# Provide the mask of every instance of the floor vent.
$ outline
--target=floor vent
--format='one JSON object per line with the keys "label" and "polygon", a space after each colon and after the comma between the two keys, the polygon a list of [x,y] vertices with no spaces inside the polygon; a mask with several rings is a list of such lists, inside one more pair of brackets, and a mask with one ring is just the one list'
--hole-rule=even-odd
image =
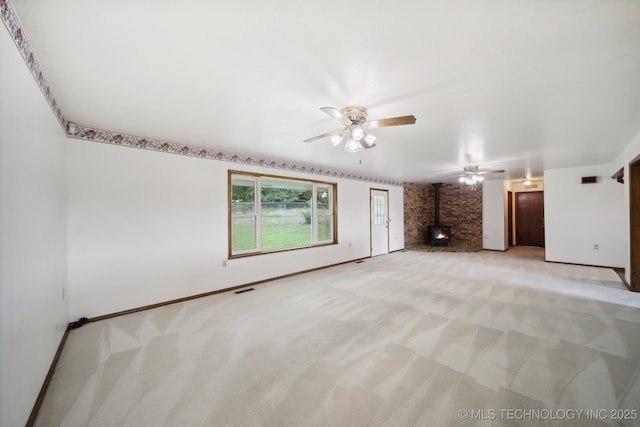
{"label": "floor vent", "polygon": [[78,320],[79,321],[71,322],[69,325],[71,329],[76,329],[81,327],[86,324],[90,322],[88,318],[84,317],[83,317]]}
{"label": "floor vent", "polygon": [[362,263],[365,261],[363,260],[359,260],[359,261],[354,262],[356,263]]}
{"label": "floor vent", "polygon": [[237,291],[233,292],[236,294],[240,294],[246,292],[252,291],[255,289],[253,288],[247,288],[249,289],[244,289]]}

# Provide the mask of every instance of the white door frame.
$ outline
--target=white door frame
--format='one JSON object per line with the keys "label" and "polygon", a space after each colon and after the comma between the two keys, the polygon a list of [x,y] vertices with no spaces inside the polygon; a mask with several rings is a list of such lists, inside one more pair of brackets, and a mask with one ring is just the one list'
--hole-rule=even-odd
{"label": "white door frame", "polygon": [[[384,189],[370,188],[370,252],[371,256],[375,256],[389,253],[389,191]],[[374,196],[380,196],[385,197],[382,206],[382,212],[375,210],[377,201],[380,201]]]}

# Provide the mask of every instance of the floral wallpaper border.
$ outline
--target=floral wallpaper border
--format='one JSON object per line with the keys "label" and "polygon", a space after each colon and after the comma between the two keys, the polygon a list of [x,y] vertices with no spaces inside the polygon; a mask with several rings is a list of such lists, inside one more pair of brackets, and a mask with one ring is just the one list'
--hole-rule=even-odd
{"label": "floral wallpaper border", "polygon": [[121,133],[78,126],[74,133],[67,133],[67,122],[59,106],[44,74],[12,5],[10,0],[0,0],[0,16],[56,117],[67,135],[79,139],[132,147],[215,160],[262,167],[266,167],[293,172],[298,172],[391,185],[402,186],[402,182],[394,180],[354,174],[342,171],[338,171],[260,158],[255,158],[248,155],[235,154],[213,149],[200,147],[129,135]]}
{"label": "floral wallpaper border", "polygon": [[35,56],[34,52],[20,23],[13,7],[9,0],[0,0],[0,14],[1,18],[19,50],[46,99],[63,128],[66,128],[66,121],[62,112],[51,90],[47,80],[41,67]]}
{"label": "floral wallpaper border", "polygon": [[214,149],[200,147],[148,138],[139,137],[127,134],[78,126],[74,134],[69,136],[79,139],[144,149],[207,159],[261,167],[265,167],[288,171],[313,174],[346,179],[350,179],[390,185],[402,186],[402,183],[394,180],[364,176],[346,172],[307,166],[255,157],[230,153]]}

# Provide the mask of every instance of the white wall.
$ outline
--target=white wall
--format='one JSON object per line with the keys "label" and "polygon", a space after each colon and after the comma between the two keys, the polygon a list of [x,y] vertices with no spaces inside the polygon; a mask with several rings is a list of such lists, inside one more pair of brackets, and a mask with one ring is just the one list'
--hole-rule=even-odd
{"label": "white wall", "polygon": [[[402,187],[288,172],[84,141],[71,140],[69,148],[69,267],[70,319],[102,315],[332,264],[370,256],[369,226],[369,191],[371,187],[388,189],[390,202],[390,250],[404,248]],[[338,229],[339,245],[335,245],[228,260],[227,267],[222,267],[228,253],[228,237],[227,174],[229,169],[338,182]]]}
{"label": "white wall", "polygon": [[640,133],[638,133],[634,139],[625,147],[613,162],[609,171],[609,175],[612,175],[623,167],[625,174],[624,193],[624,212],[626,213],[624,221],[622,225],[625,227],[625,235],[622,243],[625,249],[624,256],[625,261],[624,265],[625,271],[625,276],[627,283],[630,283],[630,271],[631,267],[630,254],[630,228],[629,183],[629,171],[628,167],[630,162],[640,155]]}
{"label": "white wall", "polygon": [[482,216],[483,226],[483,249],[505,251],[508,247],[508,235],[507,231],[508,224],[506,195],[505,184],[503,180],[485,180],[482,186],[483,196],[482,200],[483,206]]}
{"label": "white wall", "polygon": [[[546,260],[551,261],[614,267],[623,267],[625,254],[624,245],[626,231],[624,225],[627,211],[624,204],[624,187],[611,178],[611,164],[550,170],[544,171],[545,193],[544,201],[545,207],[545,222]],[[581,184],[582,176],[599,176],[599,181],[595,184]],[[599,245],[599,250],[594,249],[594,245]]]}
{"label": "white wall", "polygon": [[0,63],[1,67],[0,90],[0,340],[0,426],[18,426],[26,423],[61,339],[67,323],[67,306],[61,295],[67,283],[67,258],[66,217],[67,203],[66,180],[66,154],[67,138],[7,32],[0,29]]}

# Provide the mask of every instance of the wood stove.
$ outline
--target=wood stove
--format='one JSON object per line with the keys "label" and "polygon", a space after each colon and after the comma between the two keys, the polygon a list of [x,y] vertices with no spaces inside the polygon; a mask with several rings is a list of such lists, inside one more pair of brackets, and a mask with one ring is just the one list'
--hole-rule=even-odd
{"label": "wood stove", "polygon": [[434,225],[428,227],[424,242],[433,246],[451,246],[451,227],[440,225],[439,215],[440,207],[440,188],[441,184],[434,184]]}
{"label": "wood stove", "polygon": [[433,226],[428,226],[428,233],[429,243],[433,246],[444,246],[451,245],[451,227],[447,226],[440,226],[437,225]]}

